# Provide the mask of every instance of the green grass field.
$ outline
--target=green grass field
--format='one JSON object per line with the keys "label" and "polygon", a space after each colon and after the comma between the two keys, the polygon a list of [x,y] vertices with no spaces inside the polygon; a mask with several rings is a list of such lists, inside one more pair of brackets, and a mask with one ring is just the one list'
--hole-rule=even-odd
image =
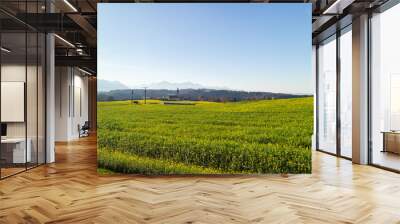
{"label": "green grass field", "polygon": [[313,124],[313,98],[298,98],[296,99],[268,100],[224,103],[198,102],[194,105],[164,105],[158,101],[148,101],[149,104],[133,104],[129,101],[98,102],[98,166],[101,173],[108,173],[163,174],[196,174],[277,173],[311,173],[311,139]]}

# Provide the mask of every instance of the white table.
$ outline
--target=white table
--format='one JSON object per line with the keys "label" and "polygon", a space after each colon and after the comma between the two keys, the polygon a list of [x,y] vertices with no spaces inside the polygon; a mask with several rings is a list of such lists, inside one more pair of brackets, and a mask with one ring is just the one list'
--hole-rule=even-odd
{"label": "white table", "polygon": [[[6,139],[1,139],[1,144],[8,145],[14,145],[13,150],[13,158],[12,162],[17,164],[18,163],[22,163],[31,162],[31,147],[32,143],[30,138],[27,139],[23,138],[4,138]],[[25,141],[26,139],[28,143],[25,152]]]}

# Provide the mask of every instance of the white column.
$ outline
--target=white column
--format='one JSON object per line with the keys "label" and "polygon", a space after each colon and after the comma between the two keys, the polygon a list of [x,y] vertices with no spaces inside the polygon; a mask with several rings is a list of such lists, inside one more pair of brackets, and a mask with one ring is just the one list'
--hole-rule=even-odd
{"label": "white column", "polygon": [[46,105],[46,146],[47,144],[46,153],[46,162],[51,163],[55,161],[55,147],[54,143],[55,127],[55,43],[53,34],[47,34],[46,39],[47,50],[46,55],[47,68],[46,73]]}
{"label": "white column", "polygon": [[353,19],[352,30],[352,64],[353,62],[352,71],[352,93],[353,97],[352,102],[352,159],[354,163],[361,164],[368,164],[368,15],[365,14]]}

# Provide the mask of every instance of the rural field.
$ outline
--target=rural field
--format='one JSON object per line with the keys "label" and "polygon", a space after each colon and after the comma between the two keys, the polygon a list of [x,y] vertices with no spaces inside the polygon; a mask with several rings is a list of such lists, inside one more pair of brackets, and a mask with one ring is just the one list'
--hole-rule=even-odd
{"label": "rural field", "polygon": [[303,98],[231,102],[227,103],[201,102],[186,102],[186,105],[164,104],[160,101],[154,100],[147,100],[147,105],[141,101],[137,104],[133,104],[129,101],[98,102],[98,164],[99,172],[106,174],[115,172],[124,173],[157,175],[168,174],[240,174],[255,173],[259,174],[270,173],[311,173],[311,139],[313,124],[313,97]]}

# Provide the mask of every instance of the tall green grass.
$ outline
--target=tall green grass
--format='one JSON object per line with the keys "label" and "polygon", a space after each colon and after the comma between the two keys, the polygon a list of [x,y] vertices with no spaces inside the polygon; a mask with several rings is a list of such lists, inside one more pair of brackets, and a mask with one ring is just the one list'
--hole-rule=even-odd
{"label": "tall green grass", "polygon": [[128,154],[118,151],[108,149],[104,148],[98,148],[98,163],[100,167],[117,172],[122,173],[145,174],[157,175],[164,174],[217,174],[222,172],[214,169],[213,169],[173,162],[173,161],[153,159],[152,158],[142,157],[132,154]]}
{"label": "tall green grass", "polygon": [[[132,104],[128,101],[110,102],[98,102],[98,130],[99,158],[99,167],[103,166],[116,172],[149,174],[194,173],[203,173],[198,170],[181,168],[185,166],[211,170],[205,171],[212,173],[216,171],[222,173],[311,173],[311,140],[313,117],[313,103],[312,98],[301,98],[297,99],[273,100],[254,101],[231,103],[219,103],[201,102],[194,105],[175,105],[171,106],[159,104],[141,105]],[[134,162],[118,162],[118,160],[124,161],[124,156],[130,159],[134,158]],[[118,159],[106,152],[118,153]],[[174,171],[173,167],[180,167]]]}

